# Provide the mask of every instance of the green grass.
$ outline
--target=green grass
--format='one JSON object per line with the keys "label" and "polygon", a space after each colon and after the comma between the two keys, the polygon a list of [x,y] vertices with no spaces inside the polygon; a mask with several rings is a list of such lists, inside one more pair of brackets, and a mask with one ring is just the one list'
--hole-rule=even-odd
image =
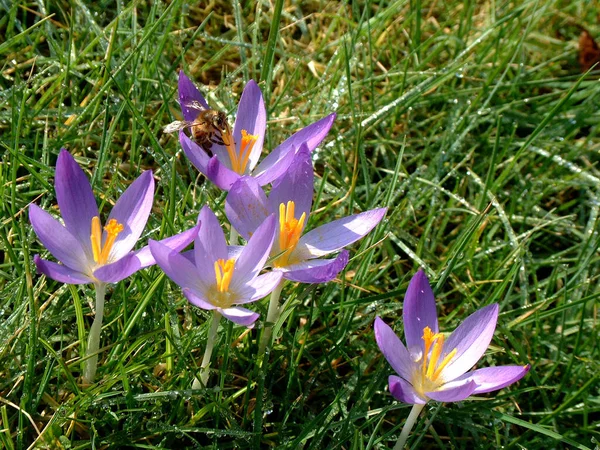
{"label": "green grass", "polygon": [[[384,449],[392,446],[411,407],[396,402],[385,387],[392,370],[376,347],[371,325],[378,314],[402,334],[402,301],[409,279],[418,267],[425,267],[437,295],[442,330],[451,331],[472,311],[493,301],[502,305],[497,332],[480,365],[532,364],[528,377],[502,391],[454,404],[428,404],[409,441],[413,448],[453,448],[594,449],[600,440],[600,358],[598,329],[600,185],[599,156],[600,88],[597,75],[582,77],[576,61],[579,24],[600,38],[593,1],[474,2],[470,1],[284,2],[280,16],[265,3],[258,7],[217,1],[202,9],[194,2],[105,2],[99,7],[76,1],[0,1],[0,382],[0,448],[119,448],[195,448]],[[92,319],[90,287],[68,287],[35,273],[34,254],[47,255],[29,225],[26,208],[33,202],[57,214],[52,175],[59,149],[66,146],[89,174],[104,212],[141,170],[153,169],[158,183],[154,211],[141,241],[166,236],[192,225],[204,203],[222,213],[224,195],[200,176],[181,153],[177,140],[160,129],[177,117],[177,72],[183,68],[217,107],[231,113],[248,78],[258,80],[268,102],[269,125],[265,148],[271,149],[296,130],[336,110],[338,119],[315,160],[316,200],[310,226],[378,206],[391,207],[385,223],[352,248],[352,260],[336,282],[315,286],[289,284],[283,294],[287,312],[276,328],[276,341],[263,379],[255,370],[259,323],[253,332],[223,321],[213,359],[212,387],[202,393],[189,391],[204,350],[209,315],[190,306],[179,291],[155,266],[109,288],[97,383],[87,389],[79,383],[82,351]],[[255,304],[264,318],[268,302]]]}

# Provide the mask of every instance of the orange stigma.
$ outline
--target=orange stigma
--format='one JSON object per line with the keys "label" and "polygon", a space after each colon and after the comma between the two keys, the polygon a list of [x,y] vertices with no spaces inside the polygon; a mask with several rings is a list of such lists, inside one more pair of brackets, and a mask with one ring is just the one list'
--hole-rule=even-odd
{"label": "orange stigma", "polygon": [[292,201],[288,201],[287,204],[281,203],[279,207],[279,248],[280,252],[283,252],[274,262],[275,267],[282,267],[290,264],[289,258],[292,252],[297,246],[306,218],[306,213],[304,212],[299,219],[295,219],[295,203]]}
{"label": "orange stigma", "polygon": [[229,287],[233,274],[234,270],[235,260],[233,259],[223,260],[225,259],[220,259],[216,261],[215,260],[214,265],[217,289],[219,293],[224,293],[228,292]]}
{"label": "orange stigma", "polygon": [[[438,364],[439,359],[442,353],[445,337],[440,333],[433,333],[429,327],[425,327],[423,335],[424,345],[424,350],[422,368],[422,377],[434,382],[436,382],[443,370],[455,355],[458,350],[454,349],[444,357],[444,359]],[[431,350],[431,354],[429,355],[430,350]]]}
{"label": "orange stigma", "polygon": [[226,148],[231,162],[232,170],[241,175],[245,173],[251,152],[258,138],[258,135],[251,135],[245,130],[241,130],[242,137],[238,153],[233,138],[229,134],[227,137]]}
{"label": "orange stigma", "polygon": [[110,252],[119,233],[124,230],[124,225],[119,223],[116,219],[112,218],[104,228],[107,233],[107,237],[102,248],[102,229],[100,219],[98,216],[92,217],[91,228],[91,234],[90,238],[91,242],[94,260],[98,265],[102,265],[106,264]]}

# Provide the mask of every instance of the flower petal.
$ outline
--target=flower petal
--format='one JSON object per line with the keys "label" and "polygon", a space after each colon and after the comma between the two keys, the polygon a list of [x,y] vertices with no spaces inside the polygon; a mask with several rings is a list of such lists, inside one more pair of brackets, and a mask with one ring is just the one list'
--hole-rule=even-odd
{"label": "flower petal", "polygon": [[162,244],[156,241],[150,240],[149,245],[151,252],[157,263],[165,273],[171,279],[182,288],[189,288],[195,291],[203,292],[204,288],[195,266],[189,260]]}
{"label": "flower petal", "polygon": [[211,303],[206,299],[199,295],[201,293],[188,288],[184,288],[183,293],[187,300],[195,306],[205,310],[214,310],[218,308]]}
{"label": "flower petal", "polygon": [[88,179],[83,171],[67,150],[61,149],[57,162],[55,178],[55,189],[58,203],[63,220],[67,229],[79,242],[89,259],[92,259],[92,253],[90,236],[92,218],[100,214]]}
{"label": "flower petal", "polygon": [[424,349],[423,332],[425,327],[429,327],[434,334],[439,332],[435,299],[427,278],[423,270],[419,270],[412,278],[410,282],[404,299],[403,308],[403,318],[405,338],[409,352],[417,351],[423,353]]}
{"label": "flower petal", "polygon": [[343,250],[335,259],[315,259],[295,264],[285,267],[277,268],[284,273],[284,278],[293,281],[304,283],[324,283],[333,280],[347,264],[349,256],[349,251]]}
{"label": "flower petal", "polygon": [[230,189],[233,184],[240,178],[240,175],[230,169],[218,159],[219,158],[215,155],[208,161],[206,174],[207,178],[219,188],[226,191]]}
{"label": "flower petal", "polygon": [[454,402],[461,401],[467,398],[474,393],[477,386],[476,382],[470,381],[464,384],[453,387],[446,389],[442,386],[439,390],[431,392],[426,392],[425,394],[427,397],[440,402]]}
{"label": "flower petal", "polygon": [[[110,253],[108,261],[114,262],[121,258],[130,252],[143,232],[152,208],[154,189],[154,180],[152,175],[152,171],[145,171],[130,185],[120,197],[113,208],[106,223],[113,219],[124,226],[123,230],[117,237]],[[104,239],[106,239],[106,230],[103,234]]]}
{"label": "flower petal", "polygon": [[271,214],[259,227],[249,240],[236,261],[235,268],[231,282],[231,289],[234,290],[248,281],[256,277],[263,268],[269,256],[275,235],[275,217]]}
{"label": "flower petal", "polygon": [[424,404],[427,402],[419,396],[410,383],[399,377],[394,375],[390,375],[388,379],[390,393],[398,400],[404,403],[413,404]]}
{"label": "flower petal", "polygon": [[179,101],[185,121],[194,121],[199,113],[198,109],[188,106],[196,102],[206,109],[210,109],[210,108],[203,96],[191,80],[187,77],[183,71],[179,71],[179,78],[178,86],[179,94]]}
{"label": "flower petal", "polygon": [[223,316],[237,324],[245,326],[249,328],[253,328],[254,322],[259,318],[259,314],[242,307],[232,307],[224,309],[219,308],[217,309]]}
{"label": "flower petal", "polygon": [[306,214],[305,225],[308,221],[313,197],[313,182],[314,178],[313,169],[310,153],[304,143],[300,148],[288,170],[285,174],[274,182],[272,189],[267,202],[269,212],[279,214],[279,207],[281,203],[287,204],[288,201],[293,201],[295,205],[295,218],[299,219],[304,212]]}
{"label": "flower petal", "polygon": [[39,255],[35,255],[34,260],[38,273],[42,273],[48,277],[60,282],[70,284],[84,284],[93,283],[95,280],[85,274],[69,268],[66,266],[42,259]]}
{"label": "flower petal", "polygon": [[380,318],[376,316],[374,327],[376,341],[379,348],[388,362],[398,375],[406,380],[410,380],[414,369],[414,364],[408,351],[402,342],[390,327]]}
{"label": "flower petal", "polygon": [[469,316],[448,338],[445,343],[442,358],[456,348],[457,352],[450,362],[443,370],[441,375],[445,381],[451,381],[468,371],[479,360],[486,350],[493,336],[495,330],[498,314],[498,304],[491,304],[477,311]]}
{"label": "flower petal", "polygon": [[362,238],[376,226],[383,218],[388,208],[380,208],[342,218],[318,227],[310,231],[300,238],[298,245],[290,257],[292,259],[296,258],[303,260],[322,256],[336,251]]}
{"label": "flower petal", "polygon": [[[266,177],[266,172],[273,170],[275,173],[275,167],[284,157],[289,152],[295,153],[303,143],[306,143],[309,152],[312,152],[320,143],[328,133],[337,115],[334,113],[298,131],[269,153],[255,169],[254,175],[261,178],[261,186],[271,182],[276,178]],[[266,179],[262,179],[263,175]]]}
{"label": "flower petal", "polygon": [[264,138],[266,127],[266,112],[263,97],[260,89],[254,80],[250,80],[246,85],[242,94],[239,104],[235,122],[233,135],[237,150],[239,153],[242,140],[242,130],[245,130],[248,134],[258,136],[250,154],[246,173],[251,173],[257,162],[262,151]]}
{"label": "flower petal", "polygon": [[266,195],[256,180],[250,177],[242,177],[233,184],[227,196],[225,204],[225,210],[227,217],[232,225],[243,238],[248,240],[258,227],[262,224],[269,214]]}
{"label": "flower petal", "polygon": [[196,168],[199,171],[206,176],[208,169],[208,165],[210,158],[203,148],[197,144],[191,139],[181,130],[179,133],[180,144],[185,154],[190,161]]}
{"label": "flower petal", "polygon": [[511,384],[516,382],[525,376],[530,370],[531,365],[519,366],[511,365],[509,366],[500,366],[483,368],[467,373],[447,384],[451,386],[457,384],[462,384],[471,381],[475,382],[477,386],[473,392],[473,394],[485,393],[501,389]]}
{"label": "flower petal", "polygon": [[197,277],[199,277],[204,285],[209,286],[215,285],[216,281],[214,264],[218,259],[228,260],[228,251],[224,233],[215,214],[208,206],[204,206],[201,211],[199,216],[199,220],[202,224],[195,241],[194,248],[195,262],[197,270]]}
{"label": "flower petal", "polygon": [[271,183],[278,178],[284,175],[292,163],[295,157],[295,152],[289,150],[289,152],[282,154],[278,160],[273,160],[271,165],[265,166],[260,174],[256,175],[253,173],[253,178],[262,186],[264,186]]}
{"label": "flower petal", "polygon": [[86,273],[90,271],[93,262],[88,260],[81,244],[75,236],[57,220],[53,218],[50,214],[40,208],[36,204],[31,204],[29,208],[29,218],[35,232],[41,242],[50,252],[53,256],[68,267],[76,271]]}
{"label": "flower petal", "polygon": [[94,271],[94,275],[97,279],[106,283],[116,283],[128,277],[142,268],[140,262],[135,253],[131,252],[113,263],[107,264],[98,268]]}
{"label": "flower petal", "polygon": [[236,304],[242,304],[254,302],[263,298],[275,289],[276,286],[281,282],[282,276],[282,272],[278,271],[274,271],[259,276],[245,284],[245,285],[237,290],[238,299],[236,299]]}
{"label": "flower petal", "polygon": [[[199,222],[197,225],[185,231],[159,241],[156,241],[175,251],[179,252],[189,245],[195,239],[198,234],[201,225]],[[150,250],[149,246],[145,246],[134,253],[140,262],[141,268],[147,267],[156,263],[154,258]]]}

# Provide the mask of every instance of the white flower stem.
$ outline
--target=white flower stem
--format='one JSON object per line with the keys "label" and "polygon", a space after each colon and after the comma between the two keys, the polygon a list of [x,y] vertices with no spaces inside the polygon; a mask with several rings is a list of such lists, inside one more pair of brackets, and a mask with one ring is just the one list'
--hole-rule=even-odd
{"label": "white flower stem", "polygon": [[98,362],[98,354],[100,339],[100,335],[102,326],[104,311],[104,307],[106,288],[106,283],[95,283],[96,298],[95,309],[95,316],[89,333],[86,353],[87,359],[85,362],[83,378],[83,382],[87,384],[93,383],[96,374]]}
{"label": "white flower stem", "polygon": [[239,243],[239,235],[236,229],[232,226],[230,228],[230,237],[229,241],[230,245],[238,245]]}
{"label": "white flower stem", "polygon": [[393,450],[403,450],[406,443],[408,439],[410,433],[417,419],[425,404],[414,404],[406,421],[403,427],[399,438]]}
{"label": "white flower stem", "polygon": [[264,358],[266,349],[270,342],[272,334],[272,330],[275,323],[278,319],[280,314],[279,301],[282,290],[286,280],[282,280],[271,293],[268,310],[266,321],[260,341],[259,345],[258,356],[261,363]]}
{"label": "white flower stem", "polygon": [[208,334],[206,346],[201,366],[201,372],[200,379],[194,378],[192,389],[199,389],[207,386],[207,382],[209,377],[209,369],[212,354],[216,338],[218,326],[221,316],[219,312],[213,310],[213,314],[210,327]]}

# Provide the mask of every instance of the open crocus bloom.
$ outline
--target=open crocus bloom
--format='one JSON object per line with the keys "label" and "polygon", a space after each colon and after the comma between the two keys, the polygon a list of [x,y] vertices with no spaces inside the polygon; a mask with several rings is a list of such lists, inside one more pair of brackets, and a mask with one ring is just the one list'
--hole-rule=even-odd
{"label": "open crocus bloom", "polygon": [[[252,79],[246,85],[239,103],[232,135],[222,136],[223,145],[212,143],[210,150],[215,156],[211,156],[181,129],[180,134],[180,142],[186,155],[197,169],[221,189],[226,190],[243,175],[249,175],[255,178],[260,185],[264,186],[284,174],[293,159],[295,151],[305,141],[310,151],[314,150],[326,136],[335,118],[335,114],[329,115],[297,132],[277,147],[257,165],[262,150],[266,128],[266,112],[261,90]],[[186,75],[180,70],[179,79],[179,98],[185,122],[194,122],[201,112],[198,108],[211,109],[200,92]]]}
{"label": "open crocus bloom", "polygon": [[194,243],[194,250],[190,255],[184,256],[155,241],[150,241],[150,248],[159,266],[175,283],[182,287],[184,295],[193,305],[206,310],[215,310],[227,318],[240,325],[252,326],[260,314],[236,305],[257,301],[270,293],[281,280],[281,273],[273,272],[259,275],[265,264],[273,243],[275,227],[275,218],[271,217],[262,224],[243,248],[227,246],[225,236],[215,215],[206,205],[200,212],[199,221],[202,225]]}
{"label": "open crocus bloom", "polygon": [[[102,231],[98,208],[88,179],[68,151],[62,149],[58,158],[55,177],[55,190],[64,225],[33,203],[29,209],[30,220],[35,232],[42,243],[61,264],[41,259],[38,254],[34,258],[38,271],[58,281],[70,284],[82,284],[104,282],[116,283],[140,269],[156,263],[147,246],[135,252],[132,249],[142,233],[151,210],[154,190],[154,182],[151,171],[145,171],[132,183],[115,204]],[[193,240],[198,231],[197,226],[178,235],[162,240],[163,244],[175,250],[181,250]]]}
{"label": "open crocus bloom", "polygon": [[257,181],[249,177],[243,177],[233,185],[227,197],[225,209],[230,222],[245,239],[249,239],[258,227],[269,215],[274,214],[278,219],[279,224],[271,254],[274,268],[283,272],[286,279],[307,283],[321,283],[333,280],[348,262],[348,252],[344,250],[334,259],[321,259],[320,257],[340,250],[364,236],[380,222],[385,214],[386,208],[376,209],[339,219],[314,229],[303,235],[312,204],[313,190],[313,170],[309,149],[303,144],[300,148],[287,172],[274,183],[268,199]]}
{"label": "open crocus bloom", "polygon": [[446,339],[439,331],[434,297],[425,273],[421,269],[411,280],[404,301],[403,315],[406,343],[406,347],[388,325],[378,316],[375,321],[375,335],[377,343],[384,356],[399,376],[389,376],[389,389],[393,396],[400,401],[411,404],[424,404],[430,399],[442,402],[461,401],[473,394],[485,393],[498,390],[521,379],[529,370],[531,366],[502,366],[483,368],[468,372],[483,355],[493,337],[498,315],[498,304],[491,304],[473,313]]}

